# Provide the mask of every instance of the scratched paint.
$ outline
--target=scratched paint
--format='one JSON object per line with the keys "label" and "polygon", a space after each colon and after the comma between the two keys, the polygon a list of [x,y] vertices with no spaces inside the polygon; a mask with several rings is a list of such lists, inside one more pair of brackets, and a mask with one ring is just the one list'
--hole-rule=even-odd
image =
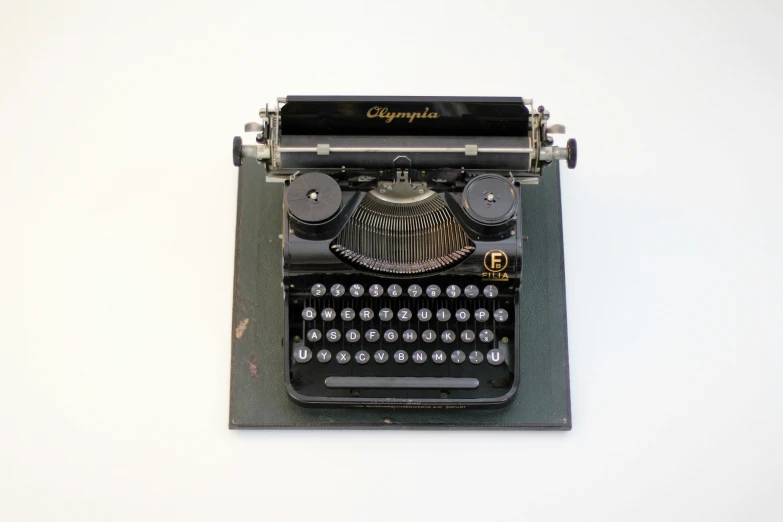
{"label": "scratched paint", "polygon": [[249,322],[249,318],[247,318],[242,320],[236,328],[235,331],[235,335],[237,339],[241,339],[247,327]]}

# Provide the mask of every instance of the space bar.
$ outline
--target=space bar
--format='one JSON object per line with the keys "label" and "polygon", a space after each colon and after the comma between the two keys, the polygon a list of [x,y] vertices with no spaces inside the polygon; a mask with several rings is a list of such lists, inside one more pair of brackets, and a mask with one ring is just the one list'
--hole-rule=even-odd
{"label": "space bar", "polygon": [[351,377],[333,376],[325,378],[325,385],[329,388],[394,388],[417,389],[476,389],[479,385],[479,381],[475,378],[427,377]]}

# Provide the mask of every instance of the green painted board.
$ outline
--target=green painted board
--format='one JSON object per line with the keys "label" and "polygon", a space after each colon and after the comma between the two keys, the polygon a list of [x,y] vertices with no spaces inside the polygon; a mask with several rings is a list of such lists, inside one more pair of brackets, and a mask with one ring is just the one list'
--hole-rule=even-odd
{"label": "green painted board", "polygon": [[239,170],[232,342],[229,428],[364,428],[570,429],[571,424],[559,168],[554,164],[545,170],[538,185],[521,186],[523,203],[522,216],[525,234],[522,300],[521,349],[521,376],[519,392],[511,404],[503,409],[485,410],[422,408],[304,408],[296,405],[288,398],[284,384],[283,317],[281,235],[283,184],[265,182],[264,166],[248,161]]}

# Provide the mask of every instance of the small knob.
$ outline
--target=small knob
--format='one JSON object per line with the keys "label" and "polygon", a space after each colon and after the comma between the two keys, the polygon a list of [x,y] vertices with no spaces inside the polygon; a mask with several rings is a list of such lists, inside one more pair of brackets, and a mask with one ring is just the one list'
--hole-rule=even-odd
{"label": "small knob", "polygon": [[264,125],[260,123],[254,122],[250,122],[245,125],[245,132],[263,132],[264,130]]}
{"label": "small knob", "polygon": [[233,164],[237,167],[241,166],[242,156],[242,144],[243,144],[241,136],[235,136],[233,139]]}
{"label": "small knob", "polygon": [[569,169],[574,169],[577,163],[577,143],[575,139],[572,138],[567,141],[567,165]]}

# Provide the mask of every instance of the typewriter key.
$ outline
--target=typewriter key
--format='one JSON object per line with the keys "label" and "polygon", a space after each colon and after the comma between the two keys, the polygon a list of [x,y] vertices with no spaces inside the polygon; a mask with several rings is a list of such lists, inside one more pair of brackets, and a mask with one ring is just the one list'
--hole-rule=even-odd
{"label": "typewriter key", "polygon": [[474,341],[475,339],[475,333],[471,330],[466,330],[461,333],[461,338],[463,342],[469,343]]}
{"label": "typewriter key", "polygon": [[337,182],[328,175],[316,172],[312,172],[297,176],[290,184],[285,195],[286,204],[290,215],[300,221],[307,223],[319,223],[332,217],[339,210],[341,203],[341,190]]}
{"label": "typewriter key", "polygon": [[506,310],[502,308],[497,308],[494,313],[494,317],[497,322],[504,322],[508,319],[509,315],[507,311]]}
{"label": "typewriter key", "polygon": [[340,340],[341,336],[341,334],[339,330],[335,329],[330,329],[326,334],[327,339],[331,342],[336,342]]}
{"label": "typewriter key", "polygon": [[324,321],[332,321],[336,316],[336,312],[331,308],[326,308],[322,311],[321,316]]}
{"label": "typewriter key", "polygon": [[348,342],[353,343],[359,341],[359,340],[361,336],[360,332],[355,329],[351,329],[346,332],[345,337]]}
{"label": "typewriter key", "polygon": [[485,297],[489,298],[493,298],[497,297],[498,293],[498,290],[496,286],[492,285],[487,285],[484,289],[483,293],[484,293]]}
{"label": "typewriter key", "polygon": [[432,353],[432,358],[433,362],[437,364],[441,364],[445,362],[446,358],[446,353],[441,350],[437,350]]}
{"label": "typewriter key", "polygon": [[405,363],[408,359],[408,355],[405,351],[401,350],[395,352],[394,357],[396,362],[399,363]]}
{"label": "typewriter key", "polygon": [[398,339],[398,335],[397,331],[393,329],[390,329],[385,331],[384,335],[384,339],[388,342],[394,342]]}
{"label": "typewriter key", "polygon": [[382,308],[378,313],[379,318],[383,321],[390,321],[393,317],[393,311],[387,308]]}
{"label": "typewriter key", "polygon": [[485,322],[489,318],[489,314],[487,310],[483,308],[478,308],[474,313],[475,319],[480,322]]}
{"label": "typewriter key", "polygon": [[375,329],[369,329],[365,334],[365,338],[370,342],[374,342],[378,341],[380,337],[380,333]]}
{"label": "typewriter key", "polygon": [[404,332],[403,332],[402,336],[404,341],[410,343],[414,342],[417,338],[417,335],[415,331],[411,329],[409,329]]}
{"label": "typewriter key", "polygon": [[370,356],[368,352],[364,350],[359,350],[355,355],[355,360],[360,364],[365,364],[369,361],[370,357]]}
{"label": "typewriter key", "polygon": [[338,363],[342,364],[346,364],[350,361],[351,357],[349,353],[347,351],[343,350],[337,353],[337,359]]}
{"label": "typewriter key", "polygon": [[460,364],[465,361],[466,357],[465,353],[461,350],[455,350],[451,355],[451,359],[454,363],[459,364]]}
{"label": "typewriter key", "polygon": [[416,350],[412,355],[412,359],[415,363],[420,364],[424,363],[426,361],[427,357],[426,353],[424,351],[420,350]]}
{"label": "typewriter key", "polygon": [[484,329],[479,334],[479,339],[484,343],[489,343],[493,341],[494,337],[494,333],[490,330]]}
{"label": "typewriter key", "polygon": [[402,321],[406,322],[410,320],[412,316],[412,312],[408,309],[407,308],[403,308],[398,311],[398,317],[400,321]]}
{"label": "typewriter key", "polygon": [[349,308],[344,308],[341,313],[341,316],[344,321],[351,321],[355,318],[355,313],[353,309]]}
{"label": "typewriter key", "polygon": [[393,284],[389,286],[388,291],[387,293],[392,297],[398,297],[402,294],[402,289],[400,285],[396,284]]}
{"label": "typewriter key", "polygon": [[303,310],[302,315],[303,319],[308,320],[306,321],[314,320],[316,316],[316,312],[314,308],[308,307]]}
{"label": "typewriter key", "polygon": [[468,356],[471,363],[478,365],[479,364],[483,361],[484,357],[482,353],[478,351],[473,351]]}
{"label": "typewriter key", "polygon": [[325,349],[321,349],[317,354],[317,357],[320,362],[324,363],[328,362],[331,358],[332,357],[331,352]]}
{"label": "typewriter key", "polygon": [[311,359],[312,355],[311,350],[305,347],[297,348],[294,352],[294,358],[297,362],[302,363],[306,363]]}
{"label": "typewriter key", "polygon": [[407,291],[409,296],[415,298],[421,295],[422,291],[422,289],[419,285],[415,284],[409,286]]}
{"label": "typewriter key", "polygon": [[448,321],[451,317],[451,313],[448,309],[442,308],[437,311],[436,314],[437,317],[440,322],[444,322]]}
{"label": "typewriter key", "polygon": [[360,310],[359,315],[362,321],[369,321],[373,319],[374,315],[374,313],[372,309],[368,308],[362,308],[364,309]]}
{"label": "typewriter key", "polygon": [[516,209],[516,195],[514,187],[508,179],[496,174],[484,174],[476,177],[467,183],[463,192],[463,206],[467,214],[476,222],[486,225],[495,225],[509,221],[514,216]]}
{"label": "typewriter key", "polygon": [[316,329],[310,329],[307,334],[307,339],[312,342],[316,342],[320,340],[322,336],[320,330]]}
{"label": "typewriter key", "polygon": [[446,343],[451,343],[455,341],[456,337],[455,333],[453,331],[449,330],[444,330],[441,335],[441,339]]}
{"label": "typewriter key", "polygon": [[436,285],[429,285],[426,290],[427,295],[431,298],[436,298],[440,296],[441,292],[440,288]]}
{"label": "typewriter key", "polygon": [[494,366],[500,365],[504,360],[502,352],[498,349],[491,349],[487,354],[487,359],[489,363]]}
{"label": "typewriter key", "polygon": [[379,350],[374,354],[374,358],[377,363],[381,364],[385,363],[388,359],[388,353],[384,350]]}
{"label": "typewriter key", "polygon": [[418,311],[418,317],[420,321],[425,322],[430,320],[432,316],[432,314],[430,310],[426,308],[423,308]]}
{"label": "typewriter key", "polygon": [[464,291],[464,295],[469,298],[474,298],[478,296],[479,291],[477,286],[473,285],[470,285],[466,286]]}
{"label": "typewriter key", "polygon": [[345,292],[345,287],[341,284],[333,284],[330,290],[331,294],[335,297],[341,297]]}
{"label": "typewriter key", "polygon": [[378,297],[382,296],[384,291],[382,286],[379,284],[374,284],[369,287],[369,294],[373,297]]}
{"label": "typewriter key", "polygon": [[358,284],[352,284],[349,290],[350,294],[354,297],[361,297],[364,293],[364,288],[362,285]]}
{"label": "typewriter key", "polygon": [[458,322],[464,322],[466,321],[470,318],[470,314],[468,310],[464,309],[460,309],[455,312],[455,316]]}
{"label": "typewriter key", "polygon": [[449,285],[446,290],[446,294],[451,298],[455,298],[460,296],[461,292],[460,288],[456,285]]}
{"label": "typewriter key", "polygon": [[316,297],[319,297],[324,295],[326,291],[326,287],[322,284],[319,283],[312,286],[311,291],[312,295]]}
{"label": "typewriter key", "polygon": [[422,338],[425,342],[430,343],[434,342],[437,338],[437,334],[432,330],[430,329],[426,329],[422,334]]}

